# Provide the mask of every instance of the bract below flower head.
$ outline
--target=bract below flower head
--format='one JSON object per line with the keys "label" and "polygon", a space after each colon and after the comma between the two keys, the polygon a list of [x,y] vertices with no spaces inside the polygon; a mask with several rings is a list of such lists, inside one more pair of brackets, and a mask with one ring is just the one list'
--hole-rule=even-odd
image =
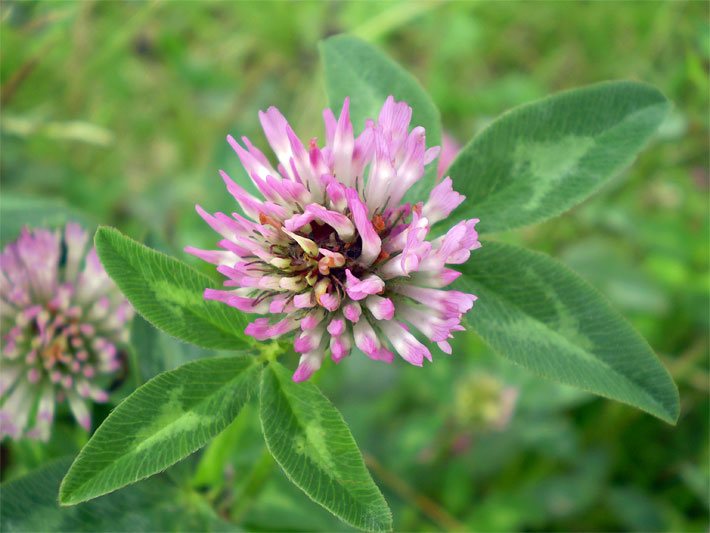
{"label": "bract below flower head", "polygon": [[254,320],[245,331],[260,341],[293,333],[295,350],[302,354],[293,380],[305,381],[319,368],[328,353],[337,364],[356,346],[373,360],[391,362],[395,353],[418,367],[433,356],[418,338],[417,330],[447,354],[452,351],[447,341],[461,326],[462,315],[470,310],[477,297],[463,292],[442,290],[460,275],[446,265],[467,262],[471,251],[480,246],[475,228],[478,219],[461,221],[440,237],[428,241],[431,225],[445,219],[465,198],[453,190],[451,178],[445,178],[432,191],[427,200],[413,205],[403,202],[406,193],[424,175],[425,167],[438,157],[438,147],[426,149],[425,129],[417,126],[410,130],[411,107],[390,97],[385,102],[376,121],[368,121],[363,132],[355,137],[346,98],[339,119],[328,109],[324,111],[326,142],[321,148],[315,138],[303,145],[279,111],[273,107],[259,114],[266,137],[278,159],[276,167],[247,139],[227,138],[263,198],[252,196],[221,170],[226,186],[245,214],[209,214],[197,205],[198,212],[221,237],[219,250],[202,250],[187,246],[186,251],[212,263],[227,277],[224,290],[206,289],[205,298],[221,301],[245,312],[274,316]]}
{"label": "bract below flower head", "polygon": [[127,340],[126,324],[134,312],[105,272],[94,249],[85,253],[89,235],[77,224],[68,223],[63,233],[43,229],[23,230],[18,240],[8,245],[0,255],[0,330],[2,341],[0,384],[0,439],[7,436],[17,439],[24,437],[45,440],[49,437],[57,403],[66,402],[77,421],[88,430],[91,422],[88,401],[105,402],[109,395],[103,387],[120,366],[119,345]]}

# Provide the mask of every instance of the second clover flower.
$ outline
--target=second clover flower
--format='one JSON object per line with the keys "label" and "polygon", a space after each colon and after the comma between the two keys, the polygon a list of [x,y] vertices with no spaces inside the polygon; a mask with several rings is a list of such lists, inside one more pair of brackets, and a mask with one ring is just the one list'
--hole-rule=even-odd
{"label": "second clover flower", "polygon": [[209,214],[197,205],[197,211],[221,237],[218,250],[202,250],[187,246],[186,251],[216,265],[218,271],[227,277],[224,290],[206,289],[204,298],[221,301],[245,312],[275,316],[274,320],[262,317],[247,325],[246,333],[261,341],[296,331],[294,349],[302,355],[293,381],[305,381],[320,367],[328,352],[336,364],[349,354],[354,344],[371,359],[392,362],[394,349],[404,360],[419,366],[432,357],[428,348],[413,335],[412,325],[447,354],[452,352],[448,340],[454,331],[462,330],[461,317],[473,307],[475,295],[444,289],[460,275],[445,265],[467,262],[471,251],[480,246],[475,228],[478,219],[460,221],[441,237],[427,241],[431,225],[444,219],[466,198],[454,191],[448,176],[432,190],[427,202],[403,203],[404,194],[423,176],[427,165],[437,158],[439,147],[426,148],[425,131],[421,126],[409,130],[412,112],[408,105],[388,97],[376,122],[367,121],[364,131],[355,138],[347,98],[337,121],[331,110],[325,109],[326,146],[320,148],[314,138],[304,147],[280,112],[272,107],[259,115],[264,132],[279,161],[276,170],[262,152],[243,137],[243,146],[230,136],[228,140],[264,199],[254,197],[220,171],[228,189],[245,214]]}

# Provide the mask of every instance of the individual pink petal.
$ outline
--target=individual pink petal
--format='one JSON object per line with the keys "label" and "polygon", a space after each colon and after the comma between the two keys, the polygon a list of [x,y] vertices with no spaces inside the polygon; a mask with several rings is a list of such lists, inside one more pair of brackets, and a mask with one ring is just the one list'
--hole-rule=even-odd
{"label": "individual pink petal", "polygon": [[227,135],[227,140],[230,145],[237,154],[248,175],[252,180],[259,191],[263,194],[265,193],[264,186],[264,178],[268,175],[277,175],[276,170],[267,162],[256,156],[250,151],[245,150],[231,135]]}
{"label": "individual pink petal", "polygon": [[440,341],[438,342],[437,343],[438,347],[445,353],[450,355],[452,353],[452,349],[450,344],[446,341]]}
{"label": "individual pink petal", "polygon": [[437,167],[437,179],[441,179],[445,175],[447,170],[458,154],[461,148],[461,146],[455,138],[448,133],[444,132],[442,136],[442,142],[441,151],[439,155],[439,161]]}
{"label": "individual pink petal", "polygon": [[447,177],[434,188],[430,194],[429,199],[424,205],[422,211],[422,216],[425,217],[433,224],[448,217],[451,212],[465,200],[464,196],[453,190],[452,182],[450,177]]}
{"label": "individual pink petal", "polygon": [[323,325],[309,330],[304,330],[301,334],[296,337],[294,344],[294,350],[299,353],[304,353],[313,351],[319,346],[325,329]]}
{"label": "individual pink petal", "polygon": [[291,145],[287,134],[287,130],[289,126],[287,121],[283,116],[278,109],[272,106],[268,108],[266,112],[260,111],[259,118],[267,140],[282,165],[288,168],[290,160],[292,156]]}
{"label": "individual pink petal", "polygon": [[343,334],[345,330],[345,321],[341,318],[333,318],[326,329],[330,334],[334,336],[338,336]]}
{"label": "individual pink petal", "polygon": [[363,132],[359,135],[355,141],[355,146],[353,151],[352,166],[352,176],[362,176],[364,171],[365,167],[370,161],[374,152],[375,144],[375,132],[376,128],[373,120],[367,120]]}
{"label": "individual pink petal", "polygon": [[348,296],[356,301],[361,300],[370,295],[381,293],[384,289],[385,285],[384,281],[376,275],[371,274],[361,280],[360,280],[353,275],[349,269],[345,269],[346,281],[345,285]]}
{"label": "individual pink petal", "polygon": [[357,262],[365,266],[371,265],[379,255],[381,250],[381,241],[374,228],[368,216],[367,208],[360,199],[356,190],[352,189],[346,189],[346,195],[347,201],[357,230],[360,236],[362,243],[362,249],[360,255],[356,258]]}
{"label": "individual pink petal", "polygon": [[386,206],[387,202],[391,199],[391,188],[397,184],[395,167],[393,165],[393,156],[390,152],[389,144],[384,133],[378,129],[374,131],[375,154],[370,166],[370,170],[365,191],[365,198],[367,198],[367,206],[373,212]]}
{"label": "individual pink petal", "polygon": [[368,320],[359,320],[353,327],[353,335],[356,346],[371,359],[379,360],[380,354],[381,344],[377,334]]}
{"label": "individual pink petal", "polygon": [[348,217],[338,212],[328,210],[317,204],[310,204],[305,207],[305,211],[286,220],[283,224],[287,230],[294,232],[299,230],[304,226],[315,220],[330,226],[337,232],[341,239],[348,241],[352,239],[355,233],[355,227]]}
{"label": "individual pink petal", "polygon": [[292,380],[295,382],[302,382],[308,380],[313,374],[313,373],[319,369],[325,356],[325,352],[322,350],[314,350],[314,351],[303,354],[300,359],[298,368],[293,375]]}
{"label": "individual pink petal", "polygon": [[[425,154],[423,159],[424,165],[427,165],[433,161],[438,157],[441,150],[439,146],[435,146],[426,150]],[[440,180],[439,176],[436,181]]]}
{"label": "individual pink petal", "polygon": [[338,294],[334,292],[335,293],[325,293],[319,298],[319,302],[323,307],[329,311],[333,312],[337,310],[340,305],[340,298]]}
{"label": "individual pink petal", "polygon": [[399,323],[395,321],[382,321],[380,326],[386,334],[389,341],[403,359],[416,366],[422,366],[423,362],[425,358],[431,361],[432,357],[428,349],[421,343]]}
{"label": "individual pink petal", "polygon": [[418,127],[411,132],[403,146],[401,153],[400,163],[396,171],[397,175],[397,179],[390,190],[390,197],[393,205],[398,205],[411,186],[424,176],[425,135],[424,128]]}
{"label": "individual pink petal", "polygon": [[441,316],[429,307],[402,304],[398,306],[398,319],[405,320],[418,329],[431,340],[436,342],[443,341],[451,336],[451,332],[462,329],[460,325],[460,315],[454,316]]}
{"label": "individual pink petal", "polygon": [[398,148],[404,142],[412,115],[412,109],[404,102],[396,102],[391,94],[387,98],[378,116],[378,124],[388,138],[393,147]]}
{"label": "individual pink petal", "polygon": [[91,425],[91,419],[86,402],[77,394],[72,392],[68,394],[68,398],[70,409],[74,417],[85,430],[89,432]]}
{"label": "individual pink petal", "polygon": [[285,318],[274,324],[271,324],[267,318],[260,318],[247,325],[244,332],[258,340],[264,340],[278,337],[297,328],[299,324],[296,320],[289,318]]}
{"label": "individual pink petal", "polygon": [[263,203],[255,198],[234,182],[224,170],[219,170],[220,174],[229,192],[239,204],[245,214],[254,220],[258,221]]}
{"label": "individual pink petal", "polygon": [[468,260],[471,250],[481,247],[475,227],[479,219],[472,219],[458,223],[453,227],[441,238],[437,240],[438,248],[435,253],[425,260],[421,268],[427,270],[439,268],[445,264],[460,264]]}
{"label": "individual pink petal", "polygon": [[344,306],[343,311],[345,317],[351,322],[356,323],[359,319],[361,315],[361,309],[360,305],[356,302],[352,302]]}
{"label": "individual pink petal", "polygon": [[334,174],[340,182],[348,186],[352,186],[354,176],[352,173],[352,160],[354,145],[353,127],[349,115],[349,105],[350,99],[346,97],[333,135],[332,150],[333,166]]}
{"label": "individual pink petal", "polygon": [[332,110],[327,107],[323,112],[323,116],[326,134],[326,141],[328,146],[332,147],[334,140],[335,135],[335,131],[337,127],[337,121]]}
{"label": "individual pink petal", "polygon": [[330,176],[326,181],[327,181],[326,189],[327,199],[329,201],[331,209],[333,209],[339,212],[344,212],[347,206],[346,190],[344,185],[340,183]]}
{"label": "individual pink petal", "polygon": [[325,317],[326,313],[321,309],[316,308],[301,319],[301,330],[307,330],[312,329],[319,325]]}
{"label": "individual pink petal", "polygon": [[348,335],[343,335],[339,336],[332,336],[330,340],[331,358],[335,363],[338,363],[350,353],[352,345],[351,337]]}
{"label": "individual pink petal", "polygon": [[87,232],[77,223],[70,222],[66,224],[64,237],[67,249],[65,267],[65,279],[72,282],[76,280],[78,274],[81,261],[84,255],[89,236]]}
{"label": "individual pink petal", "polygon": [[394,317],[395,308],[392,300],[375,295],[370,295],[365,300],[365,305],[377,320],[390,320]]}
{"label": "individual pink petal", "polygon": [[314,296],[312,290],[304,293],[295,295],[293,299],[294,305],[297,309],[311,308],[315,306]]}
{"label": "individual pink petal", "polygon": [[227,265],[236,263],[240,258],[232,252],[220,250],[204,250],[196,248],[187,245],[184,249],[185,252],[195,256],[207,262],[217,265]]}

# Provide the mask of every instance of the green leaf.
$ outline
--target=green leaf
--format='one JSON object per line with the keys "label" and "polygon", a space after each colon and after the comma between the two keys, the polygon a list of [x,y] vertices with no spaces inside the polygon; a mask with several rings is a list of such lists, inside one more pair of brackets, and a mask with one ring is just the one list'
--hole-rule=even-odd
{"label": "green leaf", "polygon": [[629,165],[659,126],[671,105],[658,90],[645,84],[623,81],[603,83],[561,93],[514,109],[504,114],[470,142],[460,153],[447,172],[454,182],[454,189],[467,196],[467,201],[455,211],[454,218],[480,217],[479,231],[484,232],[501,231],[526,225],[553,217],[581,202],[601,187],[603,183]]}
{"label": "green leaf", "polygon": [[460,288],[477,295],[479,299],[468,317],[471,327],[494,349],[514,362],[540,375],[640,408],[669,423],[675,423],[679,413],[678,391],[669,374],[646,342],[621,315],[617,313],[597,291],[566,267],[546,255],[498,242],[486,242],[463,267],[464,274],[458,282]]}
{"label": "green leaf", "polygon": [[[251,436],[247,433],[251,428],[250,422],[258,422],[257,410],[251,404],[247,404],[242,409],[237,417],[233,420],[231,424],[208,444],[200,455],[199,461],[192,477],[192,487],[208,487],[212,490],[219,488],[231,481],[223,474],[233,455],[244,452],[244,445],[239,445]],[[259,445],[264,448],[260,438],[260,427],[259,430]]]}
{"label": "green leaf", "polygon": [[60,502],[65,505],[71,505],[102,495],[159,472],[197,450],[226,427],[236,416],[255,388],[260,366],[252,357],[225,357],[193,361],[174,370],[159,375],[135,391],[110,414],[82,450],[65,478],[60,489]]}
{"label": "green leaf", "polygon": [[221,303],[203,299],[204,289],[215,284],[211,279],[178,260],[151,249],[127,237],[114,228],[101,227],[96,231],[95,244],[103,266],[137,311],[156,327],[177,338],[203,347],[215,349],[242,349],[252,343],[243,331],[247,323],[247,317],[239,311]]}
{"label": "green leaf", "polygon": [[165,369],[161,367],[161,354],[159,350],[159,330],[153,327],[140,315],[136,314],[133,318],[131,328],[130,346],[134,352],[135,362],[131,371],[138,375],[138,380],[141,384],[152,377],[158,374]]}
{"label": "green leaf", "polygon": [[[428,147],[438,145],[441,139],[440,113],[424,89],[412,75],[373,46],[355,37],[346,35],[338,35],[320,42],[320,50],[325,72],[326,87],[330,106],[334,111],[341,108],[344,98],[350,96],[350,115],[356,132],[363,130],[367,118],[376,120],[385,99],[390,95],[405,102],[412,107],[412,125],[425,127]],[[408,201],[418,201],[424,199],[425,194],[432,188],[436,174],[436,164],[431,164],[425,176],[412,187],[405,198]]]}
{"label": "green leaf", "polygon": [[388,531],[392,529],[392,517],[386,502],[366,469],[360,452],[342,416],[316,386],[310,383],[293,383],[288,371],[277,362],[272,362],[263,372],[260,394],[260,414],[265,440],[269,450],[291,481],[300,488],[313,500],[350,525],[368,531]]}
{"label": "green leaf", "polygon": [[326,532],[332,532],[345,533],[358,530],[345,524],[329,512],[309,499],[299,488],[292,484],[283,472],[274,472],[259,494],[257,498],[247,510],[241,522],[247,531],[292,531],[297,523],[299,531]]}
{"label": "green leaf", "polygon": [[121,491],[79,506],[68,508],[59,506],[56,497],[60,482],[71,462],[71,458],[65,458],[53,462],[23,477],[0,486],[0,529],[4,532],[27,532],[50,531],[54,532],[137,531],[225,531],[230,529],[207,505],[201,504],[196,495],[188,493],[172,484],[164,476],[158,476]]}
{"label": "green leaf", "polygon": [[184,343],[170,336],[155,328],[137,313],[132,320],[130,344],[132,349],[135,353],[135,359],[134,368],[140,376],[141,384],[162,372],[174,369],[190,361],[214,356],[214,352],[191,344]]}

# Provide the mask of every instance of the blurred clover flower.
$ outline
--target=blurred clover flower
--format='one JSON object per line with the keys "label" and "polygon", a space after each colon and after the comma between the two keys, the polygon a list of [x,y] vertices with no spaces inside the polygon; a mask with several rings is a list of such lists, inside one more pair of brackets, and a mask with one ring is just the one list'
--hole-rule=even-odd
{"label": "blurred clover flower", "polygon": [[495,377],[484,373],[478,373],[467,377],[456,384],[454,410],[456,421],[460,428],[493,429],[501,430],[507,426],[514,412],[519,392],[518,388],[506,385]]}
{"label": "blurred clover flower", "polygon": [[437,182],[445,176],[446,172],[453,162],[461,149],[460,143],[452,136],[446,132],[443,132],[442,139],[442,144],[437,167]]}
{"label": "blurred clover flower", "polygon": [[392,348],[409,363],[420,366],[433,358],[428,348],[413,335],[410,324],[447,353],[452,353],[447,339],[462,328],[461,316],[472,308],[476,296],[462,292],[442,290],[460,275],[444,265],[464,263],[480,245],[475,228],[478,219],[460,221],[441,237],[427,241],[430,226],[446,218],[465,198],[453,190],[451,178],[445,178],[432,191],[426,202],[402,203],[406,192],[423,176],[427,165],[437,158],[439,147],[426,148],[424,127],[409,129],[412,108],[390,96],[384,103],[376,123],[369,119],[363,132],[355,138],[347,98],[337,121],[331,110],[325,109],[326,146],[320,149],[315,138],[305,147],[276,107],[259,114],[264,132],[280,163],[276,171],[265,156],[244,137],[243,147],[229,135],[228,141],[265,200],[257,199],[220,171],[227,188],[246,214],[208,214],[198,205],[197,211],[223,239],[218,243],[222,250],[202,250],[187,246],[186,251],[218,266],[217,270],[228,278],[224,284],[229,290],[206,289],[205,298],[220,301],[246,312],[277,315],[278,319],[258,318],[247,326],[246,333],[261,341],[298,330],[293,347],[302,355],[292,380],[305,381],[320,367],[328,351],[336,364],[350,353],[353,344],[373,360],[392,362]]}
{"label": "blurred clover flower", "polygon": [[2,348],[0,382],[0,437],[48,439],[57,403],[67,401],[74,418],[86,429],[90,429],[90,416],[87,401],[106,402],[109,396],[101,384],[108,384],[108,376],[121,367],[117,343],[126,342],[127,332],[126,324],[134,312],[105,272],[93,248],[85,255],[88,235],[78,224],[67,223],[62,236],[58,231],[24,229],[17,241],[8,245],[0,255],[0,328],[3,344]]}

